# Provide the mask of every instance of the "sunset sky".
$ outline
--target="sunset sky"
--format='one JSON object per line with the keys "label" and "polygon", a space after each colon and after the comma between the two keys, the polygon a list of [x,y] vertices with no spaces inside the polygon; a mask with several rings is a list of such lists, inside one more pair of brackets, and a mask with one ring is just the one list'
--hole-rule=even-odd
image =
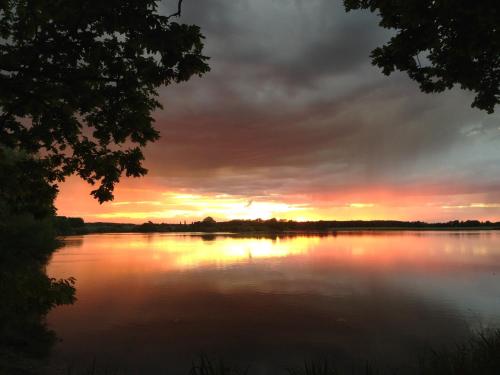
{"label": "sunset sky", "polygon": [[[199,24],[206,37],[206,50],[212,71],[204,77],[161,89],[160,100],[166,108],[154,116],[162,138],[145,149],[148,176],[140,179],[123,179],[116,189],[114,201],[100,205],[89,196],[92,187],[74,177],[62,184],[56,205],[60,215],[83,217],[87,221],[140,222],[173,222],[198,220],[210,215],[219,220],[238,218],[275,218],[306,220],[331,219],[386,219],[444,221],[454,219],[500,220],[500,116],[469,108],[473,95],[458,89],[437,95],[421,94],[416,84],[403,74],[385,76],[370,63],[369,52],[388,39],[392,33],[379,27],[377,17],[366,12],[345,12],[341,1],[319,0],[185,0],[181,22]],[[174,2],[166,1],[164,13],[172,13]]]}

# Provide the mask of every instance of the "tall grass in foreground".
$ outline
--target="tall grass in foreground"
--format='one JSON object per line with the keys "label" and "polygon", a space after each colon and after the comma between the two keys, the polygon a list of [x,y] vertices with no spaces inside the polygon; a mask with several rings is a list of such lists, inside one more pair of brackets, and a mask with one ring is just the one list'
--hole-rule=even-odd
{"label": "tall grass in foreground", "polygon": [[481,375],[500,374],[500,329],[493,331],[489,331],[481,332],[474,336],[466,343],[457,345],[451,349],[433,350],[420,361],[419,374],[424,375]]}
{"label": "tall grass in foreground", "polygon": [[[430,349],[420,357],[415,366],[410,367],[403,370],[394,369],[389,371],[383,368],[377,368],[368,364],[363,371],[357,372],[354,374],[375,375],[400,375],[404,374],[419,375],[500,375],[500,330],[479,332],[465,343],[455,345],[454,347],[438,350]],[[351,375],[353,372],[347,371],[339,371],[327,362],[323,362],[305,362],[303,368],[288,369],[289,375]]]}
{"label": "tall grass in foreground", "polygon": [[292,368],[287,370],[289,375],[340,375],[326,360],[322,362],[316,362],[312,361],[308,362],[304,362],[304,368]]}
{"label": "tall grass in foreground", "polygon": [[[353,370],[349,371],[349,372],[337,370],[335,366],[327,361],[326,360],[322,361],[304,361],[303,367],[287,369],[288,375],[350,375],[354,374],[373,375],[378,375],[383,374],[369,364],[366,364],[365,368],[360,372],[356,372]],[[390,372],[391,375],[394,373]]]}
{"label": "tall grass in foreground", "polygon": [[208,358],[202,355],[199,360],[193,364],[191,369],[188,375],[248,375],[248,368],[242,370],[227,365],[222,361],[213,361]]}
{"label": "tall grass in foreground", "polygon": [[[396,369],[389,370],[379,367],[368,365],[361,371],[335,369],[333,364],[326,361],[307,361],[301,366],[293,368],[284,368],[275,375],[400,375],[500,375],[500,330],[480,332],[466,342],[447,349],[435,350],[430,349],[419,358],[413,365],[400,370]],[[186,375],[253,375],[250,367],[243,369],[229,366],[222,361],[215,361],[203,356],[192,364],[191,370],[186,371]],[[98,370],[94,362],[90,368],[83,372],[78,372],[69,370],[59,375],[170,375],[168,369],[154,374],[138,373],[104,370]]]}

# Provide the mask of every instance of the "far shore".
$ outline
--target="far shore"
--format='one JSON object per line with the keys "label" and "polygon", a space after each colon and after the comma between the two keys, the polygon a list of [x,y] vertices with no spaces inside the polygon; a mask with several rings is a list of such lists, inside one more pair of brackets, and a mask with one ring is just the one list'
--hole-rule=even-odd
{"label": "far shore", "polygon": [[475,220],[460,221],[456,220],[443,223],[428,223],[420,221],[411,221],[378,220],[366,221],[359,220],[347,221],[310,221],[300,222],[296,221],[271,219],[267,220],[234,220],[218,222],[211,218],[207,218],[202,221],[175,224],[146,222],[142,224],[95,222],[86,223],[80,218],[56,217],[56,226],[58,234],[63,235],[106,233],[184,233],[212,235],[328,235],[339,233],[359,232],[416,231],[489,231],[500,230],[500,222],[483,222]]}

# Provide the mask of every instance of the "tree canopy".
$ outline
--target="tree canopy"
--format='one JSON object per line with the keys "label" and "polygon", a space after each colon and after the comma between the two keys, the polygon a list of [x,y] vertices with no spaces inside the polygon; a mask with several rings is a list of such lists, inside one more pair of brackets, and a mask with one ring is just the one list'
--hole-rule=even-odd
{"label": "tree canopy", "polygon": [[56,212],[53,204],[57,191],[55,187],[47,183],[39,161],[27,155],[0,147],[0,227],[6,217],[28,213],[32,214],[34,218],[39,219],[51,216]]}
{"label": "tree canopy", "polygon": [[475,96],[472,106],[491,113],[500,101],[500,3],[496,0],[466,1],[434,0],[344,0],[346,10],[365,9],[378,13],[381,17],[380,26],[395,30],[395,34],[388,43],[375,49],[371,55],[373,64],[379,66],[387,76],[396,70],[404,71],[419,84],[422,91],[427,93],[443,91],[457,85],[464,89],[474,92]]}
{"label": "tree canopy", "polygon": [[71,174],[77,174],[89,183],[99,185],[91,193],[101,202],[112,199],[114,186],[123,174],[130,176],[140,176],[145,174],[142,149],[147,143],[158,139],[159,133],[153,126],[152,112],[162,106],[157,99],[157,87],[187,80],[194,75],[201,75],[208,72],[207,57],[203,55],[203,37],[198,26],[176,23],[173,17],[180,15],[180,0],[178,11],[170,16],[158,14],[158,0],[55,0],[51,1],[15,0],[0,0],[0,146],[36,156],[48,182],[55,184]]}

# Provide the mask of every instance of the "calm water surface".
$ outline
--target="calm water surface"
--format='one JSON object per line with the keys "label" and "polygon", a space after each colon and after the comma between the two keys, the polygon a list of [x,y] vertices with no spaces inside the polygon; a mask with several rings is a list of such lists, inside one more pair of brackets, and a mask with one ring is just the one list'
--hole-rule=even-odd
{"label": "calm water surface", "polygon": [[372,233],[349,233],[327,236],[306,236],[249,238],[228,235],[142,234],[91,235],[66,238],[66,245],[54,254],[47,271],[50,276],[58,278],[76,277],[78,301],[74,305],[58,307],[48,315],[48,324],[62,340],[53,351],[52,363],[86,364],[94,359],[102,365],[126,369],[128,374],[145,374],[152,373],[187,374],[191,361],[202,353],[244,366],[251,364],[252,374],[273,374],[308,359],[329,358],[339,363],[363,363],[367,359],[390,367],[416,361],[416,354],[429,344],[439,346],[465,338],[473,328],[500,327],[500,232],[377,232]]}

